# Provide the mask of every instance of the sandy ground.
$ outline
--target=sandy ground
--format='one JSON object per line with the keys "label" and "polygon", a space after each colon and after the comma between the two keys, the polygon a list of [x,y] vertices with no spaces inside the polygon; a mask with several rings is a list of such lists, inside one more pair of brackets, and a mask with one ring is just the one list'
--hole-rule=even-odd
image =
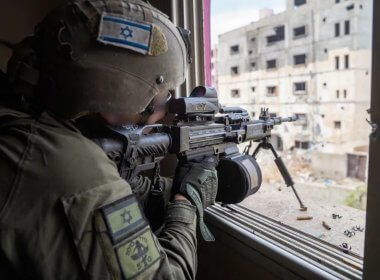
{"label": "sandy ground", "polygon": [[[297,191],[298,191],[304,204],[308,207],[308,212],[303,212],[299,211],[299,205],[292,191],[283,184],[273,183],[275,184],[264,183],[258,192],[245,200],[241,204],[257,212],[324,240],[335,245],[340,246],[346,242],[352,251],[363,257],[364,251],[364,240],[365,232],[355,231],[351,228],[358,226],[365,229],[365,212],[360,210],[349,207],[343,205],[344,198],[349,191],[348,189],[332,187],[308,183],[296,184]],[[312,220],[301,221],[297,220],[297,216],[313,216]],[[349,238],[343,233],[348,230],[356,234]],[[340,219],[333,219],[332,214],[337,214],[343,217]],[[322,224],[323,220],[332,230],[327,230]]]}

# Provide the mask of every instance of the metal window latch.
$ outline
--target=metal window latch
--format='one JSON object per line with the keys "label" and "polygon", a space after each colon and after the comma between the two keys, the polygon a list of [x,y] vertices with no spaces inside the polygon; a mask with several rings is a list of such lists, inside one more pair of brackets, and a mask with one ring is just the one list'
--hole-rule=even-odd
{"label": "metal window latch", "polygon": [[[367,119],[366,118],[367,123],[371,126],[372,130],[370,134],[370,138],[376,141],[377,141],[378,137],[378,127],[379,127],[377,123],[374,122]],[[369,110],[368,108],[367,113],[370,114],[370,109]]]}

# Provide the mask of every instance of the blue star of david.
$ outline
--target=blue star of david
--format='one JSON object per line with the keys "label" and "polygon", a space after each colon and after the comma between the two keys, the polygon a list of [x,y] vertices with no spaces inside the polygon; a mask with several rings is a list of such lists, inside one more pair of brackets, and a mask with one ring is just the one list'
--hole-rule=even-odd
{"label": "blue star of david", "polygon": [[124,212],[120,214],[123,220],[123,224],[124,223],[130,224],[132,220],[132,214],[131,216],[129,209],[128,211],[125,209],[124,208]]}
{"label": "blue star of david", "polygon": [[131,37],[133,37],[133,30],[129,29],[129,28],[127,25],[125,28],[121,28],[121,31],[120,36],[121,34],[124,38],[126,40]]}

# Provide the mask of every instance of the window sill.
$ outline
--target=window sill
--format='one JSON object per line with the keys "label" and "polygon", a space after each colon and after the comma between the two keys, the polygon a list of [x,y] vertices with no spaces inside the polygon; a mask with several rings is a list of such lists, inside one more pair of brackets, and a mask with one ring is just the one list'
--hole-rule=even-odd
{"label": "window sill", "polygon": [[[232,205],[225,207],[215,205],[206,210],[206,220],[212,229],[214,227],[223,232],[224,236],[218,235],[218,241],[223,242],[228,242],[230,246],[239,247],[242,252],[247,255],[255,255],[259,254],[266,259],[265,263],[269,269],[273,269],[273,264],[281,266],[283,271],[294,274],[302,278],[311,279],[362,279],[362,272],[363,262],[362,258],[350,252],[344,253],[342,249],[312,236],[297,230],[238,205]],[[285,275],[278,275],[282,278]]]}

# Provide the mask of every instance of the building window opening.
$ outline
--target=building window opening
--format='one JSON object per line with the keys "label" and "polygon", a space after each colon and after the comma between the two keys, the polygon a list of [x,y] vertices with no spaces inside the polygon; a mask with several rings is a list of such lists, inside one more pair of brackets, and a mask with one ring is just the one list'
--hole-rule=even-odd
{"label": "building window opening", "polygon": [[240,98],[240,90],[238,89],[234,89],[232,90],[231,91],[231,97],[234,98]]}
{"label": "building window opening", "polygon": [[278,94],[277,87],[278,86],[268,86],[267,89],[267,96],[276,96]]}
{"label": "building window opening", "polygon": [[294,39],[302,37],[306,35],[306,26],[303,26],[295,28],[293,30],[293,35]]}
{"label": "building window opening", "polygon": [[345,35],[349,35],[350,33],[350,21],[348,20],[346,21],[345,22]]}
{"label": "building window opening", "polygon": [[295,116],[297,117],[297,121],[293,124],[297,125],[302,126],[303,131],[304,130],[307,130],[308,126],[308,124],[307,115],[303,113],[296,113]]}
{"label": "building window opening", "polygon": [[338,89],[336,92],[336,98],[339,99],[340,97],[340,92]]}
{"label": "building window opening", "polygon": [[341,121],[334,121],[334,128],[337,129],[341,129]]}
{"label": "building window opening", "polygon": [[233,55],[238,54],[240,50],[239,45],[234,45],[230,47],[230,54]]}
{"label": "building window opening", "polygon": [[277,67],[277,63],[276,59],[272,59],[274,60],[268,60],[267,63],[267,69],[276,69]]}
{"label": "building window opening", "polygon": [[347,97],[347,90],[344,90],[344,99],[348,98]]}
{"label": "building window opening", "polygon": [[256,70],[256,63],[257,62],[253,61],[251,62],[250,63],[250,70],[252,71]]}
{"label": "building window opening", "polygon": [[305,94],[306,92],[306,82],[297,82],[295,83],[294,84],[294,93],[297,94]]}
{"label": "building window opening", "polygon": [[276,42],[281,41],[285,39],[285,27],[284,25],[273,28],[275,29],[275,34],[266,37],[268,45]]}
{"label": "building window opening", "polygon": [[276,113],[271,113],[269,114],[270,118],[276,118],[278,114]]}
{"label": "building window opening", "polygon": [[350,67],[349,62],[349,55],[345,55],[345,68],[348,69]]}
{"label": "building window opening", "polygon": [[295,0],[294,2],[294,6],[297,7],[301,6],[305,4],[306,4],[306,0]]}
{"label": "building window opening", "polygon": [[294,65],[305,65],[306,63],[306,54],[302,54],[300,55],[295,55],[294,58]]}
{"label": "building window opening", "polygon": [[335,59],[335,69],[338,70],[340,69],[340,60],[339,56],[336,56]]}
{"label": "building window opening", "polygon": [[252,86],[254,87],[251,87],[251,92],[255,92],[256,91],[256,87]]}
{"label": "building window opening", "polygon": [[335,37],[339,37],[340,35],[340,23],[335,23]]}
{"label": "building window opening", "polygon": [[354,9],[354,4],[352,4],[348,6],[347,5],[346,10],[349,10],[347,11],[352,10]]}
{"label": "building window opening", "polygon": [[295,148],[300,149],[302,149],[306,150],[310,148],[310,142],[308,141],[300,141],[296,140],[295,143]]}
{"label": "building window opening", "polygon": [[234,76],[239,75],[239,67],[238,66],[234,66],[232,67],[231,68],[231,75]]}

